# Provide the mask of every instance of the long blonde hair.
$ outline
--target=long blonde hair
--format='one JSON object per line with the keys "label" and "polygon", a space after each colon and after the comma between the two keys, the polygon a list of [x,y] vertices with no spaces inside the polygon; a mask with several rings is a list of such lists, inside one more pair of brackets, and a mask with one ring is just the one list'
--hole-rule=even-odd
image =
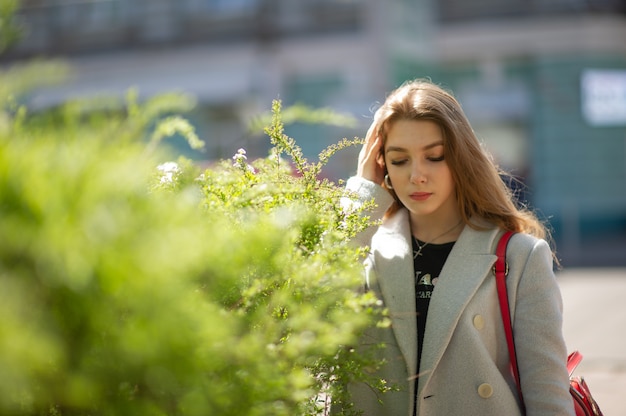
{"label": "long blonde hair", "polygon": [[[382,139],[384,148],[390,126],[397,120],[430,120],[439,125],[443,133],[445,158],[454,179],[457,199],[460,213],[464,222],[474,228],[480,228],[471,218],[482,218],[507,231],[522,232],[546,239],[549,235],[548,231],[534,213],[526,207],[516,205],[511,191],[500,176],[504,174],[481,145],[459,103],[452,94],[429,81],[417,79],[404,84],[392,92],[375,114],[375,119],[378,136]],[[395,202],[386,214],[390,215],[403,206],[393,191],[387,188],[395,198]]]}

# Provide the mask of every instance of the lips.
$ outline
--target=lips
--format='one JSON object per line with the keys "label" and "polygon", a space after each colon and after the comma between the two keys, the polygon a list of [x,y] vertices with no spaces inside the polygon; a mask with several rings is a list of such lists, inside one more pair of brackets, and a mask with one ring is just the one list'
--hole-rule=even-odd
{"label": "lips", "polygon": [[433,193],[423,192],[416,192],[409,195],[412,200],[419,201],[424,201],[428,199],[432,194]]}

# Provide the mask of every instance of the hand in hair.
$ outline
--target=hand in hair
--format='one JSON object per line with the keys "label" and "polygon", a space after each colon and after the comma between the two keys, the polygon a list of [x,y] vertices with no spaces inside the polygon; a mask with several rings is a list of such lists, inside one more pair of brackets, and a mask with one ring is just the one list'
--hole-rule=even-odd
{"label": "hand in hair", "polygon": [[359,154],[357,175],[378,184],[382,184],[385,172],[384,167],[384,163],[382,157],[382,141],[377,135],[377,124],[375,121],[370,127],[367,133],[365,142]]}

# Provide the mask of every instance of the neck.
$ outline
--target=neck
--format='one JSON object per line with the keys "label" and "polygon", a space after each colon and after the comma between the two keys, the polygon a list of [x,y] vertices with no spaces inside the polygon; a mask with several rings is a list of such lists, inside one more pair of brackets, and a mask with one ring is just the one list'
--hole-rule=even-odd
{"label": "neck", "polygon": [[444,218],[411,218],[411,234],[421,241],[429,243],[434,243],[441,244],[457,240],[463,228],[463,222],[460,215],[451,215]]}

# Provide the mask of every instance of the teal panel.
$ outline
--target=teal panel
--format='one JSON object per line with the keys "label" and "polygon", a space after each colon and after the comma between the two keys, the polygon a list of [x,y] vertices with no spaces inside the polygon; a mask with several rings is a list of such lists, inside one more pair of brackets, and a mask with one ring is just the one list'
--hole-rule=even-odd
{"label": "teal panel", "polygon": [[312,107],[319,107],[327,105],[329,97],[334,94],[343,87],[343,82],[339,74],[328,73],[330,74],[300,75],[291,77],[286,81],[285,90],[287,95],[286,100],[288,104],[298,103],[302,103]]}
{"label": "teal panel", "polygon": [[534,102],[531,123],[533,127],[533,181],[536,191],[535,199],[536,204],[557,215],[573,203],[582,215],[593,215],[622,208],[626,211],[626,168],[625,164],[626,126],[620,127],[602,128],[590,126],[583,120],[581,112],[580,78],[584,68],[607,68],[626,67],[623,59],[607,59],[559,58],[547,59],[536,60],[533,70]]}

